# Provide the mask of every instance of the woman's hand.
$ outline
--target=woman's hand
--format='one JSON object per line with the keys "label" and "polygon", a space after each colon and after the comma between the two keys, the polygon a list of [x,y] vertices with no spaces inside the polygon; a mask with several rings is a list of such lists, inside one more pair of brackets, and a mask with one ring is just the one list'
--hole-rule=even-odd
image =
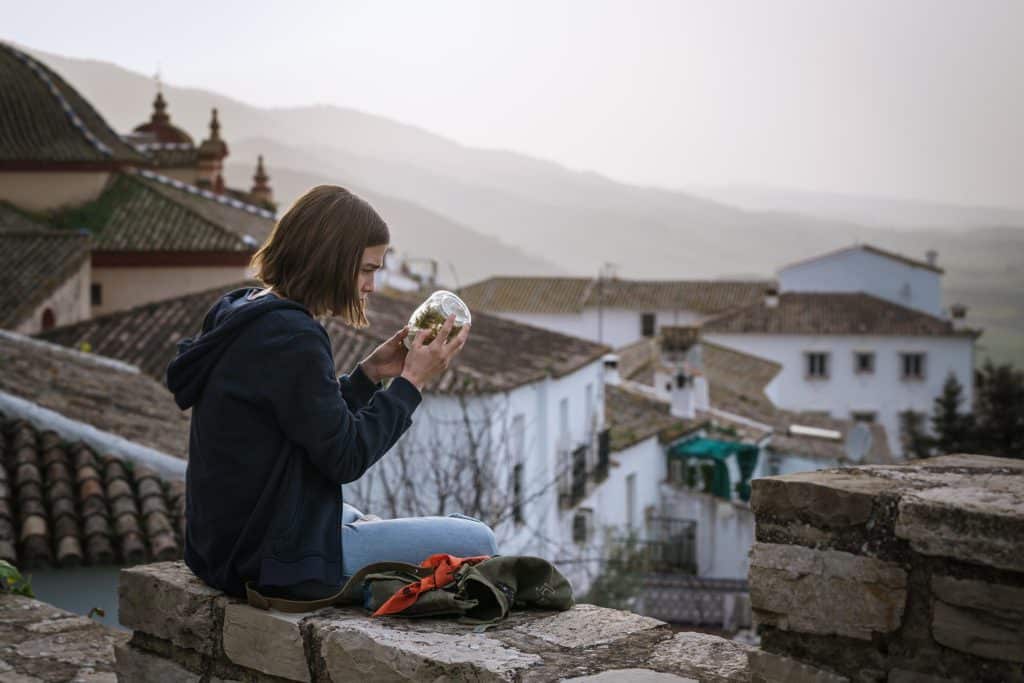
{"label": "woman's hand", "polygon": [[458,336],[449,341],[449,336],[455,321],[455,315],[451,314],[447,319],[432,342],[428,344],[423,343],[429,334],[430,330],[422,330],[417,334],[405,359],[405,365],[401,375],[421,391],[431,381],[441,375],[465,344],[469,335],[470,325],[464,325]]}
{"label": "woman's hand", "polygon": [[361,363],[364,372],[370,380],[376,383],[388,378],[395,377],[402,373],[405,363],[407,351],[403,341],[408,333],[408,328],[402,328],[396,334],[379,346],[365,359]]}

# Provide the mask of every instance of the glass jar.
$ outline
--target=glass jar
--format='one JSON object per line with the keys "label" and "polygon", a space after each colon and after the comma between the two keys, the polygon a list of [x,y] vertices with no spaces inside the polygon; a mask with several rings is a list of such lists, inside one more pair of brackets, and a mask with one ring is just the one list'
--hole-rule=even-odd
{"label": "glass jar", "polygon": [[431,332],[424,341],[425,345],[435,338],[449,315],[455,314],[454,324],[449,336],[449,340],[456,338],[464,325],[471,324],[472,318],[468,306],[455,294],[446,290],[438,290],[433,293],[422,303],[415,310],[410,317],[408,324],[409,332],[404,341],[407,348],[411,348],[412,341],[421,330],[430,330]]}

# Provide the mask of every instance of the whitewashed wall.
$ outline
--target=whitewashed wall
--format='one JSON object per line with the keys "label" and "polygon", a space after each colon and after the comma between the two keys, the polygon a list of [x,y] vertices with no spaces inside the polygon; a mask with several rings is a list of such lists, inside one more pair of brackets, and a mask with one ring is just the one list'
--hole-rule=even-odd
{"label": "whitewashed wall", "polygon": [[746,579],[749,568],[748,553],[754,541],[754,516],[748,505],[740,502],[722,500],[709,494],[678,487],[665,483],[660,487],[662,514],[678,518],[696,520],[697,568],[699,576],[713,578]]}
{"label": "whitewashed wall", "polygon": [[87,256],[78,270],[32,311],[31,315],[24,319],[13,331],[30,336],[41,331],[44,313],[48,310],[53,311],[55,326],[67,325],[90,318],[90,260]]}
{"label": "whitewashed wall", "polygon": [[[890,447],[894,453],[901,453],[899,413],[908,409],[931,414],[935,397],[939,395],[948,375],[952,372],[964,387],[964,407],[968,410],[973,400],[974,343],[971,337],[826,336],[746,334],[707,334],[709,341],[775,361],[782,365],[782,369],[769,387],[770,394],[779,407],[793,410],[826,411],[834,418],[850,419],[852,412],[874,411],[887,431]],[[924,380],[901,380],[900,353],[926,353]],[[806,367],[805,352],[826,352],[830,354],[830,375],[824,379],[805,378]],[[857,374],[854,370],[854,351],[870,351],[875,353],[875,371],[871,374]]]}
{"label": "whitewashed wall", "polygon": [[861,249],[841,252],[784,268],[778,273],[781,292],[863,292],[937,316],[942,316],[942,306],[940,274],[928,269],[914,266]]}
{"label": "whitewashed wall", "polygon": [[250,276],[247,266],[211,266],[175,267],[95,267],[92,271],[92,283],[102,286],[102,305],[92,307],[92,316],[97,316],[160,300],[199,292],[221,286],[227,291],[227,285],[235,285]]}
{"label": "whitewashed wall", "polygon": [[606,344],[614,348],[623,346],[641,339],[641,321],[643,313],[654,313],[656,317],[655,332],[665,326],[697,324],[703,318],[698,313],[686,310],[653,310],[645,311],[617,308],[607,308],[599,315],[598,308],[586,308],[580,313],[541,314],[537,313],[495,312],[501,317],[537,327]]}

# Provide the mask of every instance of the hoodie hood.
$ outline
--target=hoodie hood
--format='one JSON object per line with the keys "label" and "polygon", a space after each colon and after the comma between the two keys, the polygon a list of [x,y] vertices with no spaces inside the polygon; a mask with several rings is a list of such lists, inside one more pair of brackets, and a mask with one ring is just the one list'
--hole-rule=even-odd
{"label": "hoodie hood", "polygon": [[194,337],[182,339],[177,345],[177,355],[167,368],[165,382],[180,409],[184,410],[192,407],[198,401],[210,373],[227,348],[250,322],[270,311],[285,309],[295,309],[310,313],[301,304],[269,294],[257,299],[248,299],[247,296],[259,288],[242,288],[227,293],[213,305],[204,318],[200,333]]}

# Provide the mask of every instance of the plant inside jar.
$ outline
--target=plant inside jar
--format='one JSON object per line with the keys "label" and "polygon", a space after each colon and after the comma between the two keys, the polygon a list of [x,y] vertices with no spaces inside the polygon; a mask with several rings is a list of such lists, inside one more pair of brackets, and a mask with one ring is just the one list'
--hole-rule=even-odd
{"label": "plant inside jar", "polygon": [[[423,343],[428,344],[434,340],[441,329],[446,320],[445,316],[438,308],[432,307],[427,307],[418,314],[412,322],[409,336],[414,338],[417,333],[422,330],[428,330],[430,331]],[[453,339],[460,333],[462,326],[454,323],[448,338],[449,342]]]}

